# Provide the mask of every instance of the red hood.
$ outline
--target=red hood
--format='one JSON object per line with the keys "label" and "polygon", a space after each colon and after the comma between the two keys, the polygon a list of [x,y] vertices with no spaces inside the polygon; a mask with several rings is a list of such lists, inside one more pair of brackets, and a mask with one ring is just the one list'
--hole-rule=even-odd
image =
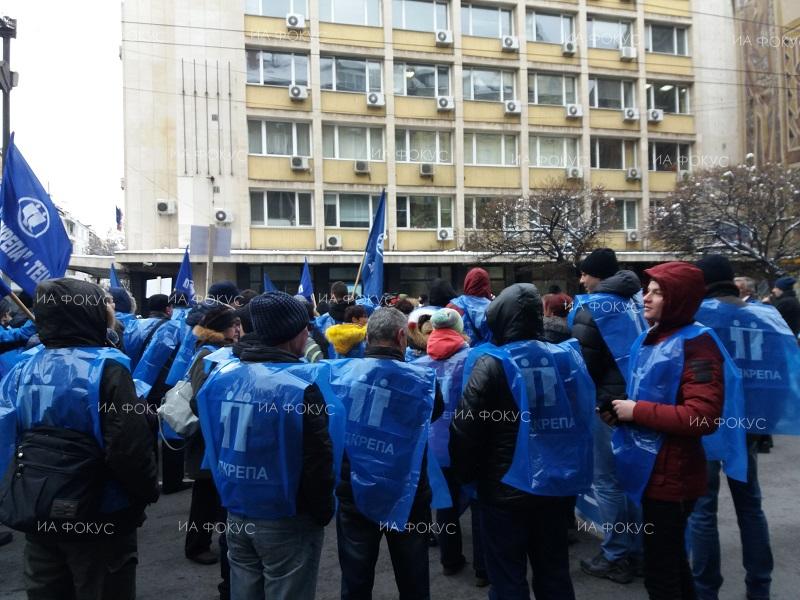
{"label": "red hood", "polygon": [[452,329],[434,329],[428,339],[427,344],[427,353],[433,360],[444,360],[450,357],[460,350],[468,345],[463,335]]}
{"label": "red hood", "polygon": [[491,300],[493,298],[490,280],[488,272],[481,268],[472,268],[467,274],[464,281],[464,294],[472,296],[483,297]]}
{"label": "red hood", "polygon": [[664,300],[662,315],[658,325],[660,330],[677,328],[692,323],[695,315],[705,295],[705,283],[703,273],[698,267],[686,262],[667,262],[643,271],[649,279],[655,280],[661,288]]}

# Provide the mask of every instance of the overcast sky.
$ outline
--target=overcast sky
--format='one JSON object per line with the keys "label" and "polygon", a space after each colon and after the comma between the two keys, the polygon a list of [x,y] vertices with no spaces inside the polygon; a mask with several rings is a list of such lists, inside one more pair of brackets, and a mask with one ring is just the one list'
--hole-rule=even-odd
{"label": "overcast sky", "polygon": [[115,228],[114,209],[117,204],[124,209],[120,180],[123,175],[122,73],[119,49],[121,34],[120,2],[116,0],[82,0],[75,2],[60,0],[1,0],[0,13],[17,19],[17,38],[12,41],[11,56],[12,70],[19,72],[19,85],[11,94],[11,123],[17,145],[57,205],[69,211],[81,221],[90,225],[102,237]]}

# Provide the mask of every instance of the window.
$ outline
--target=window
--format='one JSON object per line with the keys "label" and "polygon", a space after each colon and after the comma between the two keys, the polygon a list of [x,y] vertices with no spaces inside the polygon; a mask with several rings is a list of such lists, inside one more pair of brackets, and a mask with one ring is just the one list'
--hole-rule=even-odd
{"label": "window", "polygon": [[510,135],[483,133],[464,133],[464,145],[465,165],[488,165],[513,166],[517,164],[517,135]]}
{"label": "window", "polygon": [[304,192],[276,191],[250,191],[251,221],[253,225],[265,225],[275,227],[308,227],[312,226],[311,194]]}
{"label": "window", "polygon": [[465,67],[463,71],[463,92],[465,100],[502,101],[515,99],[514,72],[494,69],[482,69]]}
{"label": "window", "polygon": [[690,163],[690,146],[687,144],[683,144],[667,142],[650,142],[648,148],[649,170],[656,171],[666,172],[682,170],[688,170]]}
{"label": "window", "polygon": [[485,229],[489,208],[494,199],[490,197],[465,197],[464,203],[465,219],[465,229]]}
{"label": "window", "polygon": [[483,6],[471,4],[464,4],[461,9],[462,19],[462,35],[499,38],[503,36],[513,34],[513,11],[509,8]]}
{"label": "window", "polygon": [[648,109],[662,109],[665,113],[684,114],[689,114],[690,110],[689,93],[689,88],[687,85],[665,82],[646,82]]}
{"label": "window", "polygon": [[263,51],[247,50],[247,82],[253,84],[281,86],[288,87],[292,85],[308,85],[309,78],[308,73],[308,55]]}
{"label": "window", "polygon": [[528,100],[530,104],[551,105],[559,106],[576,102],[576,80],[574,76],[557,74],[539,73],[528,73]]}
{"label": "window", "polygon": [[320,57],[320,77],[321,89],[352,92],[382,92],[382,63],[377,61],[371,61],[363,59],[335,57]]}
{"label": "window", "polygon": [[636,141],[632,140],[611,139],[605,138],[596,138],[592,137],[590,142],[591,154],[591,167],[597,169],[625,169],[629,167],[633,167],[637,165],[637,155],[638,149]]}
{"label": "window", "polygon": [[338,193],[325,193],[324,198],[325,227],[358,228],[370,228],[373,218],[374,212],[377,208],[380,197],[364,194]]}
{"label": "window", "polygon": [[393,28],[431,32],[437,29],[449,30],[447,2],[442,0],[393,0]]}
{"label": "window", "polygon": [[451,132],[447,131],[413,130],[395,129],[395,148],[396,160],[400,162],[448,163],[452,161],[451,146]]}
{"label": "window", "polygon": [[441,227],[453,227],[452,210],[452,197],[424,196],[397,196],[397,228],[424,229],[437,229]]}
{"label": "window", "polygon": [[400,63],[394,63],[394,94],[399,95],[425,97],[446,96],[450,95],[450,71],[448,65],[435,65]]}
{"label": "window", "polygon": [[323,125],[323,158],[380,161],[384,161],[383,138],[383,129],[341,125]]}
{"label": "window", "polygon": [[632,36],[632,24],[628,21],[618,21],[604,20],[591,17],[587,18],[588,32],[588,44],[590,48],[613,49],[617,49],[633,45]]}
{"label": "window", "polygon": [[528,11],[526,17],[526,33],[528,41],[533,41],[549,43],[560,44],[574,39],[573,16],[568,14],[555,14],[541,13],[534,11]]}
{"label": "window", "polygon": [[627,231],[638,229],[638,211],[639,201],[634,199],[626,199],[616,198],[614,204],[614,214],[611,226],[614,229],[626,230]]}
{"label": "window", "polygon": [[667,25],[647,24],[646,50],[650,52],[662,53],[685,56],[688,56],[687,33],[687,29],[682,27],[676,27]]}
{"label": "window", "polygon": [[309,123],[274,121],[248,120],[249,153],[258,155],[289,156],[295,155],[311,157],[311,144],[310,127]]}
{"label": "window", "polygon": [[574,138],[539,136],[529,136],[529,162],[531,167],[559,168],[579,166],[578,149],[578,140]]}
{"label": "window", "polygon": [[246,14],[283,18],[289,13],[295,13],[307,15],[307,11],[306,0],[246,0]]}
{"label": "window", "polygon": [[599,108],[618,109],[635,107],[634,85],[634,81],[597,78],[589,78],[589,103],[592,108]]}
{"label": "window", "polygon": [[320,18],[321,21],[345,24],[376,26],[381,26],[381,4],[380,0],[320,0],[319,4]]}

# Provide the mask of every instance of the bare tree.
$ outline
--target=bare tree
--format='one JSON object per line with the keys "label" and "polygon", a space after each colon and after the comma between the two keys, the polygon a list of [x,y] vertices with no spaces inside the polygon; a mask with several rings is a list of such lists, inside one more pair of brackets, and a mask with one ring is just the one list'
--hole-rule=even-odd
{"label": "bare tree", "polygon": [[693,256],[709,252],[722,253],[748,262],[769,277],[785,275],[787,265],[791,260],[800,258],[800,172],[776,164],[754,165],[752,154],[747,156],[747,163],[730,169],[714,169],[694,173],[688,180],[681,183],[662,205],[655,207],[651,216],[651,234],[666,250],[684,256]]}
{"label": "bare tree", "polygon": [[89,241],[87,245],[87,255],[113,256],[118,247],[118,243],[114,240],[109,238],[103,239],[98,236],[93,232],[89,232]]}

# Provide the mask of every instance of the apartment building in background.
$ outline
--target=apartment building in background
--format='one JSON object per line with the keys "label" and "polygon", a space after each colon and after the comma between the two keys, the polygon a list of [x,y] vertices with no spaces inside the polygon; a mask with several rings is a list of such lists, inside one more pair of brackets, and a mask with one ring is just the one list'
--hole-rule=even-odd
{"label": "apartment building in background", "polygon": [[[690,170],[742,160],[743,93],[734,5],[730,0],[576,0],[460,2],[456,0],[124,0],[121,55],[124,77],[127,248],[116,259],[131,272],[132,282],[175,272],[193,225],[217,224],[231,230],[232,256],[215,259],[215,276],[260,290],[264,270],[279,287],[296,286],[302,262],[307,256],[319,291],[337,278],[353,281],[382,189],[387,193],[385,273],[386,289],[419,293],[435,275],[460,283],[468,267],[480,262],[480,255],[468,250],[480,236],[483,210],[494,197],[518,197],[555,182],[602,187],[615,199],[616,218],[607,225],[606,241],[629,263],[642,263],[660,259],[646,236],[649,213]],[[530,266],[497,257],[486,265],[498,287],[531,275]],[[203,257],[196,257],[196,288],[204,289]]]}

